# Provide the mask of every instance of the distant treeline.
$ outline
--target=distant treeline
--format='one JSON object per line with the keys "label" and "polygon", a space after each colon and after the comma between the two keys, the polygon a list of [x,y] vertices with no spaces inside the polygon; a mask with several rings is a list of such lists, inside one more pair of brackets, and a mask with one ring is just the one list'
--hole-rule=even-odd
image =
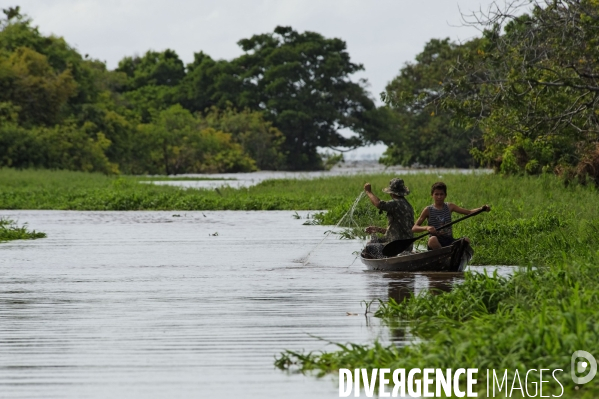
{"label": "distant treeline", "polygon": [[[299,33],[288,27],[277,27],[273,33],[257,35],[239,42],[245,54],[230,61],[217,61],[202,52],[196,53],[192,63],[185,65],[173,50],[149,51],[142,56],[124,57],[114,71],[107,70],[105,64],[81,54],[59,37],[42,35],[16,7],[3,10],[5,17],[0,23],[0,165],[19,168],[35,167],[134,174],[226,172],[249,171],[260,169],[321,169],[324,161],[317,151],[317,147],[357,146],[387,126],[385,120],[386,110],[377,108],[364,89],[364,82],[356,83],[349,78],[363,67],[351,62],[344,41],[337,39],[328,39],[314,32]],[[337,132],[345,127],[357,133],[357,138],[347,139]]]}
{"label": "distant treeline", "polygon": [[[406,63],[381,95],[386,105],[377,108],[365,89],[366,81],[353,82],[352,76],[364,67],[351,61],[344,41],[311,32],[297,32],[289,27],[277,27],[273,33],[259,34],[238,42],[244,54],[232,60],[215,60],[202,52],[195,53],[193,62],[185,65],[174,51],[147,51],[143,56],[124,57],[115,70],[107,70],[104,63],[80,54],[60,37],[42,35],[17,7],[4,10],[5,18],[0,21],[0,166],[49,168],[134,174],[165,174],[250,171],[258,169],[285,170],[322,169],[325,163],[317,148],[353,147],[382,141],[389,147],[380,162],[408,166],[471,167],[480,165],[491,167],[502,173],[529,174],[552,173],[599,182],[599,2],[588,0],[568,0],[531,3],[519,0],[502,9],[497,5],[488,14],[474,14],[473,24],[482,30],[482,36],[460,44],[438,39],[430,40],[413,63]],[[529,12],[516,16],[509,7],[524,5]],[[343,128],[357,133],[349,139],[339,133]]]}

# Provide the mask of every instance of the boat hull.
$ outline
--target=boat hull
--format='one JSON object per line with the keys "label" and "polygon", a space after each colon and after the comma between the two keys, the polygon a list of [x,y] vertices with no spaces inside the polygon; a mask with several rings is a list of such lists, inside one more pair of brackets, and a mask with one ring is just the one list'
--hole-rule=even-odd
{"label": "boat hull", "polygon": [[390,271],[411,272],[462,272],[472,257],[473,251],[468,242],[463,239],[460,239],[450,246],[435,250],[410,255],[393,257],[378,259],[371,259],[361,258],[362,262],[367,266],[368,270]]}

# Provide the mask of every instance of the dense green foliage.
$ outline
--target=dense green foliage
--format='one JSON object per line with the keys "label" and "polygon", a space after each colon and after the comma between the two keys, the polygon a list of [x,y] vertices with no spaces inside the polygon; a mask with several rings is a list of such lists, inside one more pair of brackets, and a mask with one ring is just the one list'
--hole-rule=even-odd
{"label": "dense green foliage", "polygon": [[0,242],[22,239],[30,239],[45,238],[47,234],[40,232],[32,231],[28,230],[26,226],[18,226],[17,223],[12,220],[4,218],[0,218]]}
{"label": "dense green foliage", "polygon": [[272,123],[264,120],[261,113],[247,110],[247,109],[240,113],[229,107],[220,110],[216,107],[212,107],[201,120],[201,125],[221,131],[230,133],[235,141],[241,145],[249,157],[253,159],[259,169],[266,170],[277,170],[285,168],[286,157],[282,146],[286,139],[279,130],[273,127]]}
{"label": "dense green foliage", "polygon": [[[16,7],[4,10],[5,17],[0,22],[0,166],[48,168],[133,174],[164,174],[251,171],[257,169],[322,169],[324,165],[317,147],[356,146],[386,128],[384,112],[377,109],[365,90],[365,82],[354,83],[350,76],[364,68],[360,65],[352,63],[343,40],[326,38],[314,32],[299,33],[288,27],[277,27],[273,33],[252,36],[239,42],[245,54],[230,61],[215,61],[203,53],[196,53],[192,63],[185,65],[173,50],[147,51],[143,56],[124,57],[115,71],[109,71],[103,63],[83,56],[59,37],[42,35]],[[359,135],[347,140],[338,131],[347,127]]]}
{"label": "dense green foliage", "polygon": [[398,164],[408,166],[415,164],[426,166],[431,165],[441,167],[460,167],[465,168],[474,166],[475,162],[469,152],[480,145],[481,133],[477,128],[466,129],[450,124],[451,114],[435,104],[433,100],[438,97],[448,74],[455,61],[471,51],[477,41],[473,41],[463,45],[456,45],[447,39],[442,40],[433,39],[426,44],[424,50],[416,56],[416,63],[408,63],[401,69],[400,74],[387,85],[383,97],[392,107],[392,128],[378,138],[389,146],[380,162],[389,165]]}
{"label": "dense green foliage", "polygon": [[255,161],[245,154],[241,145],[232,140],[231,134],[221,132],[209,127],[204,127],[202,118],[195,117],[179,105],[175,105],[157,114],[153,123],[140,125],[138,135],[142,137],[142,141],[147,147],[138,148],[139,154],[136,160],[146,166],[150,173],[180,174],[185,173],[211,173],[223,171],[234,172],[255,171]]}
{"label": "dense green foliage", "polygon": [[[20,168],[39,167],[133,174],[278,169],[316,169],[326,167],[316,148],[352,147],[367,142],[383,142],[389,146],[381,161],[388,164],[472,167],[476,163],[491,166],[503,173],[551,173],[599,182],[599,117],[596,79],[599,74],[596,51],[599,5],[595,0],[564,0],[533,3],[525,14],[495,7],[487,14],[475,14],[474,24],[483,31],[483,36],[462,44],[436,39],[429,41],[413,63],[407,63],[382,95],[388,106],[377,108],[365,90],[365,82],[350,80],[363,66],[351,62],[345,43],[313,32],[298,32],[289,27],[277,27],[274,31],[238,41],[245,54],[231,60],[215,60],[203,52],[195,53],[193,62],[185,65],[173,50],[149,51],[142,56],[124,57],[115,71],[108,71],[103,63],[82,56],[61,38],[42,35],[18,9],[7,9],[0,29],[0,165]],[[173,132],[164,128],[165,111],[186,126]],[[358,134],[349,140],[338,133],[344,127]],[[529,3],[520,0],[510,6]]]}
{"label": "dense green foliage", "polygon": [[[536,173],[547,171],[597,178],[597,151],[599,127],[596,77],[599,71],[597,44],[599,29],[599,3],[593,0],[566,0],[539,5],[534,5],[530,13],[516,18],[501,11],[496,12],[492,22],[486,20],[484,44],[469,63],[460,66],[457,72],[462,76],[450,91],[452,99],[447,101],[447,106],[454,108],[465,122],[471,119],[475,107],[481,116],[474,121],[479,121],[485,133],[485,149],[475,155],[508,173],[521,172]],[[474,97],[480,105],[473,106]]]}
{"label": "dense green foliage", "polygon": [[[345,42],[339,39],[328,39],[315,32],[298,33],[289,27],[276,27],[273,33],[256,35],[238,42],[245,54],[231,61],[215,61],[204,53],[196,53],[194,62],[188,65],[188,72],[181,84],[181,104],[191,110],[200,111],[213,106],[223,108],[228,104],[257,111],[263,111],[267,119],[283,132],[286,140],[281,144],[287,156],[286,163],[287,168],[297,170],[322,168],[322,161],[316,147],[356,146],[362,143],[362,138],[373,138],[387,129],[385,110],[377,109],[363,87],[365,82],[356,83],[350,80],[351,75],[363,69],[362,65],[351,63]],[[338,131],[347,127],[360,136],[350,139],[344,138]]]}
{"label": "dense green foliage", "polygon": [[470,152],[477,161],[505,174],[524,173],[529,174],[554,173],[585,182],[589,180],[599,184],[599,100],[596,80],[599,75],[599,56],[597,44],[599,29],[599,3],[594,0],[550,0],[534,2],[520,0],[495,5],[487,12],[478,12],[465,17],[465,23],[476,27],[483,32],[483,36],[460,45],[431,39],[414,64],[407,64],[383,94],[384,99],[401,121],[393,134],[383,140],[390,145],[383,162],[409,164],[413,162],[442,165],[444,159],[456,164],[453,158],[471,143]]}

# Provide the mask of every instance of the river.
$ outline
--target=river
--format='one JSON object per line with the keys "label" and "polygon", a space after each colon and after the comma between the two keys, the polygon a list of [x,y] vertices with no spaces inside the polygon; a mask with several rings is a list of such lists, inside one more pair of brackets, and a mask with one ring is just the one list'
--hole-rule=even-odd
{"label": "river", "polygon": [[424,173],[438,176],[440,178],[446,174],[487,174],[492,173],[492,169],[459,169],[427,168],[419,169],[396,166],[387,167],[375,161],[348,161],[334,166],[331,170],[325,171],[294,172],[286,171],[260,171],[248,173],[193,174],[181,175],[188,178],[210,179],[208,180],[165,180],[150,182],[154,184],[159,184],[190,188],[215,188],[226,186],[237,188],[253,186],[265,180],[282,179],[312,179],[338,176],[387,174],[391,177]]}
{"label": "river", "polygon": [[[64,211],[1,211],[0,216],[28,223],[30,228],[48,233],[47,239],[0,243],[0,398],[290,398],[338,398],[338,387],[333,377],[318,378],[283,372],[273,367],[274,356],[284,350],[333,350],[332,342],[368,343],[376,339],[405,344],[411,337],[382,326],[378,319],[364,313],[363,300],[398,298],[432,286],[447,290],[461,275],[399,275],[368,272],[352,252],[360,250],[360,241],[328,238],[315,250],[331,226],[305,226],[288,211],[252,212],[86,212]],[[509,274],[512,268],[498,267],[501,274]],[[301,262],[312,251],[307,263]]]}

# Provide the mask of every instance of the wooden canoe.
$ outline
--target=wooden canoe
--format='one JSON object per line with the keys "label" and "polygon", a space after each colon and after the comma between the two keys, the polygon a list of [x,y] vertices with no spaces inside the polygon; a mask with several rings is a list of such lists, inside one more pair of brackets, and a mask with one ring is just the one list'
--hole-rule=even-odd
{"label": "wooden canoe", "polygon": [[392,271],[407,272],[462,272],[472,257],[473,251],[468,242],[462,238],[456,241],[450,246],[435,250],[400,256],[391,257],[379,259],[371,259],[361,258],[362,262],[367,266],[368,270]]}

